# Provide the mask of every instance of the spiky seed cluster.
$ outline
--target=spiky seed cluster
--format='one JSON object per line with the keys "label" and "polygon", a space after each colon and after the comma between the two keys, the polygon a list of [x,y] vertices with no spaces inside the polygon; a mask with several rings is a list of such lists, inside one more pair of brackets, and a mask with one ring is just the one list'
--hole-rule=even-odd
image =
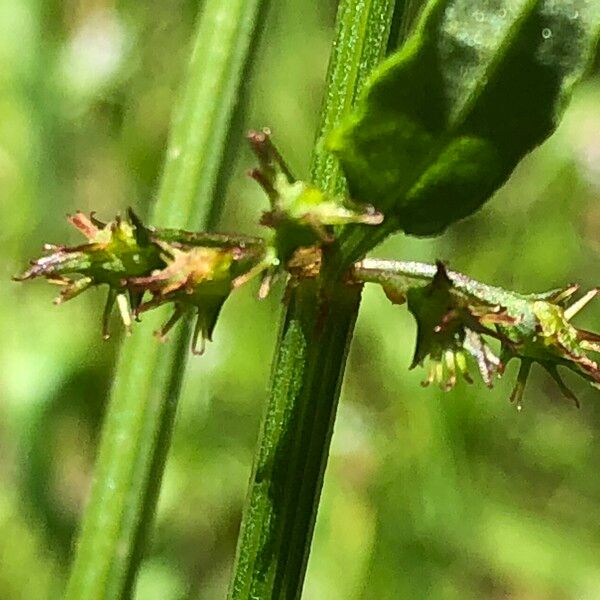
{"label": "spiky seed cluster", "polygon": [[[596,387],[600,386],[600,369],[597,362],[588,356],[589,351],[600,352],[600,335],[572,326],[571,319],[599,293],[594,289],[575,302],[568,304],[579,288],[575,286],[542,294],[524,295],[486,286],[457,273],[449,273],[440,261],[430,276],[430,266],[407,262],[404,273],[392,262],[388,273],[380,266],[386,261],[377,261],[376,277],[369,273],[369,260],[361,262],[356,270],[361,280],[380,282],[389,299],[396,304],[406,303],[417,323],[417,342],[411,369],[428,361],[428,375],[422,385],[436,384],[445,390],[454,388],[458,374],[471,383],[466,359],[473,359],[485,384],[491,388],[494,378],[503,376],[506,363],[515,357],[521,364],[510,399],[520,408],[527,379],[533,363],[539,363],[556,382],[563,395],[579,406],[576,396],[565,384],[557,370],[562,365],[579,375]],[[499,341],[500,351],[497,356],[487,339]],[[428,283],[423,283],[423,277],[429,277]]]}
{"label": "spiky seed cluster", "polygon": [[[30,267],[18,280],[41,277],[65,287],[55,302],[60,303],[76,296],[92,286],[107,284],[109,291],[103,318],[103,337],[109,338],[109,320],[115,303],[128,331],[143,312],[168,303],[175,307],[172,316],[156,334],[162,338],[185,313],[196,312],[196,322],[192,350],[201,354],[206,340],[210,340],[219,313],[230,292],[258,276],[263,277],[258,297],[267,296],[273,278],[281,273],[291,273],[296,277],[318,274],[320,246],[333,241],[332,226],[347,223],[379,224],[383,217],[370,206],[359,206],[342,196],[331,196],[304,182],[296,180],[273,144],[268,130],[249,133],[249,141],[260,165],[249,174],[263,186],[272,207],[262,215],[261,223],[274,231],[268,243],[258,238],[147,228],[130,209],[126,218],[105,223],[79,212],[68,219],[87,239],[87,243],[74,247],[46,245],[46,255],[32,262]],[[315,257],[310,264],[305,264],[307,255]]]}
{"label": "spiky seed cluster", "polygon": [[[270,209],[263,213],[260,223],[274,230],[268,239],[145,227],[130,209],[126,218],[104,223],[78,212],[68,219],[87,239],[87,243],[73,247],[45,245],[45,255],[34,261],[18,281],[42,277],[63,287],[56,304],[73,298],[92,286],[107,284],[109,291],[103,318],[103,336],[108,337],[109,318],[115,304],[127,329],[143,312],[170,303],[175,311],[157,334],[162,339],[182,316],[192,311],[197,316],[192,348],[195,353],[203,353],[205,341],[210,340],[219,312],[231,291],[259,275],[262,279],[258,297],[267,296],[273,278],[283,273],[297,279],[319,277],[324,247],[334,241],[334,226],[352,223],[378,225],[384,217],[370,205],[359,205],[342,195],[330,195],[305,182],[296,180],[271,140],[268,129],[250,133],[248,139],[260,165],[249,173],[262,187],[270,200]],[[417,342],[411,368],[429,363],[424,385],[436,384],[447,390],[455,386],[459,377],[472,382],[467,363],[474,361],[485,384],[491,387],[495,378],[503,375],[506,362],[516,357],[522,362],[511,398],[519,407],[532,363],[541,364],[556,381],[564,395],[579,404],[556,370],[562,365],[600,387],[600,370],[597,362],[588,356],[589,351],[600,352],[600,335],[573,327],[570,321],[599,291],[595,289],[569,305],[578,286],[541,294],[524,295],[483,284],[458,273],[447,271],[442,262],[433,265],[364,259],[348,272],[349,284],[372,282],[381,284],[392,303],[407,304],[417,323]],[[496,354],[489,341],[499,342],[500,352]]]}
{"label": "spiky seed cluster", "polygon": [[90,287],[104,284],[108,286],[108,296],[103,315],[102,330],[104,339],[109,338],[109,320],[116,303],[127,331],[143,312],[165,304],[173,304],[173,314],[157,334],[162,340],[178,320],[188,312],[196,312],[196,323],[192,343],[193,353],[202,353],[206,339],[210,340],[219,312],[238,278],[242,277],[264,260],[265,248],[261,240],[249,238],[237,240],[236,244],[227,238],[209,234],[204,241],[201,235],[187,236],[168,230],[158,231],[145,227],[133,211],[129,209],[126,220],[119,217],[108,223],[99,222],[93,215],[89,217],[79,212],[68,218],[69,222],[87,237],[87,243],[73,247],[45,245],[46,255],[32,262],[30,268],[16,279],[20,281],[42,277],[52,283],[62,285],[63,289],[55,302],[59,304],[76,296]]}
{"label": "spiky seed cluster", "polygon": [[195,311],[197,315],[192,346],[193,354],[203,354],[206,340],[211,340],[214,327],[221,309],[231,291],[236,270],[246,256],[239,248],[225,249],[206,247],[194,247],[181,250],[157,239],[156,244],[161,248],[166,265],[163,269],[156,270],[147,276],[130,278],[127,283],[129,288],[140,293],[148,292],[153,296],[139,305],[138,314],[169,302],[174,305],[174,312],[172,316],[157,334],[162,339],[181,317],[188,311]]}

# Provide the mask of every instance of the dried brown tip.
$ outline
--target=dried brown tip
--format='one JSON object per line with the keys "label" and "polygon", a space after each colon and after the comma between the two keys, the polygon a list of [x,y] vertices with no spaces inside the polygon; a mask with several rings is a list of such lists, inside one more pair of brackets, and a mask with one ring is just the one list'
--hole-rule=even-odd
{"label": "dried brown tip", "polygon": [[86,237],[90,240],[94,238],[98,234],[100,230],[94,222],[92,218],[87,217],[82,211],[78,211],[73,215],[67,215],[68,222],[72,225]]}

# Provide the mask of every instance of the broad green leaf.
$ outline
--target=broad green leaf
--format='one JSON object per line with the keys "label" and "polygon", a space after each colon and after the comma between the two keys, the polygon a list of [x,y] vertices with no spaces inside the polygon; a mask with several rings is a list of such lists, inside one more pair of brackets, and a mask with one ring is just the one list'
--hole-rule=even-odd
{"label": "broad green leaf", "polygon": [[574,86],[592,64],[600,27],[600,0],[431,0],[414,34],[399,52],[383,63],[368,83],[358,107],[329,138],[329,148],[338,155],[347,176],[353,199],[374,205],[405,232],[418,235],[436,235],[453,222],[476,211],[508,177],[521,158],[553,132]]}

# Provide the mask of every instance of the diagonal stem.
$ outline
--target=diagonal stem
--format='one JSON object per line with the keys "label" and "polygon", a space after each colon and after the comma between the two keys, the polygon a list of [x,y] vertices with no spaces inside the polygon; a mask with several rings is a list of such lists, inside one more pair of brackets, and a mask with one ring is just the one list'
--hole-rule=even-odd
{"label": "diagonal stem", "polygon": [[[101,439],[90,498],[84,517],[66,594],[67,600],[92,600],[125,599],[131,597],[136,575],[156,506],[187,356],[190,333],[189,319],[179,327],[168,344],[163,346],[149,341],[150,332],[160,324],[155,315],[148,315],[133,337],[124,343],[119,359]],[[151,220],[167,227],[210,228],[215,225],[220,206],[217,188],[229,133],[241,86],[261,21],[260,13],[267,0],[205,0],[197,31],[195,43],[180,103],[175,111],[164,170],[157,201]]]}

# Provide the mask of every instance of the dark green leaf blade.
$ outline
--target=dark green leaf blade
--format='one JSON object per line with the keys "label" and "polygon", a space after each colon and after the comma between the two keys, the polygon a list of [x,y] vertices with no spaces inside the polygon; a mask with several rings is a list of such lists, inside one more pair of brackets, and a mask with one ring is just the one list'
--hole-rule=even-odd
{"label": "dark green leaf blade", "polygon": [[574,86],[588,70],[596,48],[600,26],[600,2],[588,0],[468,0],[432,0],[414,34],[397,54],[385,61],[370,80],[358,108],[329,138],[329,148],[338,155],[349,180],[351,194],[355,200],[369,202],[384,212],[396,227],[415,235],[436,235],[455,221],[476,211],[508,177],[520,159],[553,132]]}

